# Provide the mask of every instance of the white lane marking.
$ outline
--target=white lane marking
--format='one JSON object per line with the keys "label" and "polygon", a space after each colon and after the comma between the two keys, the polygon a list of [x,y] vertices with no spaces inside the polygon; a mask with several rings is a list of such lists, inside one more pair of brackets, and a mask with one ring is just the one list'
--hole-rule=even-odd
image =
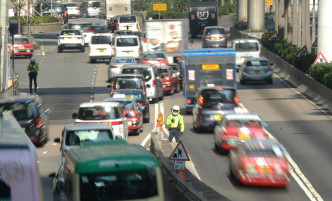
{"label": "white lane marking", "polygon": [[56,143],[51,144],[54,146],[58,144]]}
{"label": "white lane marking", "polygon": [[43,154],[47,154],[48,152],[49,151],[44,151]]}
{"label": "white lane marking", "polygon": [[151,137],[151,133],[147,135],[141,144],[141,146],[143,146],[144,147],[147,142]]}
{"label": "white lane marking", "polygon": [[[201,179],[197,171],[196,170],[194,163],[191,161],[186,161],[186,166],[189,171],[198,179],[201,181]],[[164,133],[168,136],[169,136],[169,133],[165,126],[165,124],[162,125]],[[162,103],[161,106],[160,111],[163,111],[163,113],[162,113],[164,117],[164,106]],[[190,159],[190,155],[188,153],[188,155]],[[176,147],[171,146],[174,148]]]}
{"label": "white lane marking", "polygon": [[41,40],[41,54],[44,55],[45,55],[43,43],[43,40]]}
{"label": "white lane marking", "polygon": [[[151,137],[151,132],[157,131],[156,130],[156,121],[154,121],[155,123],[154,122],[154,127],[150,132],[150,134],[146,136],[144,140],[142,141],[141,146],[143,146],[143,148]],[[159,108],[158,103],[156,103],[155,106],[155,119],[157,119]]]}
{"label": "white lane marking", "polygon": [[279,77],[279,76],[274,73],[275,76],[282,82],[291,90],[297,94],[299,95],[306,100],[311,104],[322,112],[331,119],[332,119],[332,116],[330,115],[320,107],[316,104],[310,100],[305,96],[301,93],[292,87],[286,82]]}

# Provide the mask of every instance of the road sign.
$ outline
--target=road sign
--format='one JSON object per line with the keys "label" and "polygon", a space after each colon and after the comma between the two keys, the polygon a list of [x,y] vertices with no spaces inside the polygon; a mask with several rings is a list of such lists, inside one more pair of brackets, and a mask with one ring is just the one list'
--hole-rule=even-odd
{"label": "road sign", "polygon": [[297,53],[295,56],[295,58],[301,58],[299,57],[304,56],[308,55],[307,47],[305,46],[298,52]]}
{"label": "road sign", "polygon": [[317,37],[312,45],[312,47],[316,48],[317,46]]}
{"label": "road sign", "polygon": [[156,11],[166,11],[167,9],[167,4],[153,4],[153,10]]}
{"label": "road sign", "polygon": [[273,4],[273,0],[265,0],[265,6],[272,6]]}
{"label": "road sign", "polygon": [[313,66],[317,65],[315,64],[324,63],[328,63],[328,62],[324,56],[320,51],[318,55],[316,58],[315,63],[314,61]]}
{"label": "road sign", "polygon": [[270,35],[267,39],[267,41],[269,41],[273,39],[279,37],[277,35],[277,31],[274,32],[274,33]]}
{"label": "road sign", "polygon": [[185,168],[185,161],[183,161],[175,160],[174,163],[174,170],[184,170]]}
{"label": "road sign", "polygon": [[169,157],[169,160],[187,161],[190,161],[189,157],[183,145],[182,141],[179,141],[179,142],[175,148],[172,153]]}

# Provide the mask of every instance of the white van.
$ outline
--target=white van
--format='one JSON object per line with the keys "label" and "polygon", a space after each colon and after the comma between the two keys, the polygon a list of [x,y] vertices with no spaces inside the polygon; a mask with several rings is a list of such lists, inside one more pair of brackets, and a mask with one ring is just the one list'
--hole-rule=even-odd
{"label": "white van", "polygon": [[10,112],[4,112],[0,114],[0,179],[0,200],[23,201],[43,201],[43,195],[37,160],[36,148],[13,116]]}
{"label": "white van", "polygon": [[100,33],[96,34],[93,34],[90,39],[89,44],[90,49],[89,54],[90,62],[92,63],[96,62],[97,59],[104,59],[102,60],[108,59],[110,60],[114,55],[114,49],[112,48],[112,44],[113,34],[111,33]]}
{"label": "white van", "polygon": [[139,31],[139,24],[136,16],[134,15],[120,15],[119,17],[118,15],[117,30],[126,30]]}
{"label": "white van", "polygon": [[261,57],[261,46],[260,42],[256,39],[236,39],[232,41],[232,48],[236,50],[236,63],[237,67],[239,67],[244,64],[244,62],[247,60],[245,59]]}
{"label": "white van", "polygon": [[132,56],[137,60],[140,58],[141,54],[141,44],[139,39],[138,36],[134,35],[119,35],[115,37],[114,42],[114,48],[115,56]]}

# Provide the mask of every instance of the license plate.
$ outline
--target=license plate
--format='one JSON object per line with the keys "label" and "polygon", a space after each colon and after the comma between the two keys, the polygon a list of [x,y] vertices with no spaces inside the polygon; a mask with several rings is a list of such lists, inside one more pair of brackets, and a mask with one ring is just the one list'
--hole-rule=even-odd
{"label": "license plate", "polygon": [[104,52],[104,50],[99,50],[100,52]]}
{"label": "license plate", "polygon": [[93,10],[98,10],[96,8]]}
{"label": "license plate", "polygon": [[219,70],[219,64],[202,64],[202,70]]}
{"label": "license plate", "polygon": [[25,47],[24,46],[21,46],[17,49],[25,49]]}
{"label": "license plate", "polygon": [[132,53],[128,51],[124,52],[127,54],[131,54]]}
{"label": "license plate", "polygon": [[259,166],[259,171],[262,173],[271,173],[271,170],[269,166]]}
{"label": "license plate", "polygon": [[222,119],[222,115],[218,114],[216,114],[215,113],[214,118],[216,121],[221,121]]}
{"label": "license plate", "polygon": [[250,135],[241,133],[239,133],[238,136],[240,140],[250,140],[251,139]]}
{"label": "license plate", "polygon": [[212,40],[218,40],[218,38],[216,37],[212,37]]}
{"label": "license plate", "polygon": [[261,70],[254,70],[255,73],[261,73]]}
{"label": "license plate", "polygon": [[245,62],[247,58],[246,57],[242,58],[244,59]]}
{"label": "license plate", "polygon": [[72,37],[68,37],[67,39],[72,39]]}
{"label": "license plate", "polygon": [[69,10],[73,10],[73,8],[69,8]]}

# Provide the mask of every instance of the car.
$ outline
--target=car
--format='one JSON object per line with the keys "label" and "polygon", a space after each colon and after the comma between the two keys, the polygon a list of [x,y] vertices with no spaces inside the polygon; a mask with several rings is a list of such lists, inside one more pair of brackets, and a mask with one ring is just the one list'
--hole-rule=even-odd
{"label": "car", "polygon": [[6,111],[11,111],[18,122],[29,138],[36,146],[40,147],[47,143],[48,139],[49,131],[48,116],[51,112],[50,108],[46,110],[42,104],[42,99],[38,96],[19,96],[17,97],[13,97],[6,99],[0,99],[0,113]]}
{"label": "car", "polygon": [[102,25],[93,25],[91,26],[93,30],[93,33],[107,33],[110,31],[108,31],[106,26]]}
{"label": "car", "polygon": [[97,61],[95,60],[101,60],[99,59],[106,60],[110,60],[114,55],[114,51],[112,47],[112,44],[113,34],[109,33],[96,33],[92,35],[89,44],[89,55],[90,63],[93,63]]}
{"label": "car", "polygon": [[114,98],[134,98],[138,104],[143,113],[143,117],[144,123],[150,123],[149,102],[146,95],[142,90],[136,89],[117,89],[119,90],[115,90],[111,93],[111,97]]}
{"label": "car", "polygon": [[172,70],[173,69],[169,66],[161,66],[163,67],[158,67],[158,71],[161,77],[161,80],[163,84],[163,89],[165,93],[170,95],[176,92],[179,92],[180,90],[180,85],[179,80],[177,76],[171,72]]}
{"label": "car", "polygon": [[219,26],[206,26],[204,29],[202,36],[202,48],[227,48],[227,36],[225,31],[223,27]]}
{"label": "car", "polygon": [[112,76],[117,75],[119,74],[123,66],[127,64],[137,64],[137,63],[134,57],[130,56],[113,56],[109,64],[108,77],[108,82],[110,82]]}
{"label": "car", "polygon": [[128,134],[128,127],[126,118],[122,115],[122,110],[119,103],[113,102],[86,102],[80,104],[79,108],[78,113],[73,113],[71,118],[75,119],[75,124],[93,124],[97,123],[104,124],[108,124],[112,126],[114,134],[114,136],[121,136],[122,139],[127,140]]}
{"label": "car", "polygon": [[77,3],[71,2],[73,3],[65,3],[63,4],[67,7],[68,13],[68,17],[71,18],[78,18],[80,15],[80,11],[79,7]]}
{"label": "car", "polygon": [[137,60],[140,58],[141,54],[141,45],[138,36],[132,35],[116,35],[114,41],[114,47],[115,55],[118,56],[132,56]]}
{"label": "car", "polygon": [[139,24],[136,16],[134,15],[122,15],[118,16],[116,31],[117,30],[126,30],[139,31]]}
{"label": "car", "polygon": [[163,52],[143,52],[141,56],[140,63],[143,64],[151,64],[157,67],[164,66],[168,66],[169,64],[169,63],[166,57]]}
{"label": "car", "polygon": [[267,186],[282,187],[287,187],[290,183],[290,167],[287,160],[285,155],[286,151],[277,141],[270,139],[266,139],[262,140],[251,140],[243,142],[240,144],[237,150],[232,150],[229,155],[229,172],[232,179],[239,185]]}
{"label": "car", "polygon": [[100,1],[94,1],[88,0],[90,1],[85,1],[81,3],[80,8],[80,13],[81,17],[97,17],[99,16],[99,12],[101,8],[101,6]]}
{"label": "car", "polygon": [[238,105],[238,100],[235,89],[231,87],[224,87],[217,86],[213,87],[203,87],[196,90],[195,95],[193,110],[192,112],[193,116],[193,131],[199,131],[203,129],[209,130],[213,129],[217,122],[222,120],[224,113],[233,112]]}
{"label": "car", "polygon": [[85,44],[87,47],[90,41],[90,39],[93,33],[93,30],[91,26],[92,26],[92,23],[70,23],[72,24],[68,24],[67,27],[68,29],[72,29],[79,30],[83,33]]}
{"label": "car", "polygon": [[116,30],[117,22],[117,16],[115,16],[111,17],[112,18],[106,20],[105,22],[107,26],[108,29],[112,32],[114,32]]}
{"label": "car", "polygon": [[61,16],[62,23],[65,24],[68,22],[68,10],[66,6],[64,4],[56,2],[57,3],[52,2],[54,3],[49,3],[45,4],[44,8],[43,9],[43,15],[50,15],[57,14],[60,18]]}
{"label": "car", "polygon": [[46,5],[50,3],[51,2],[37,2],[33,4],[34,8],[34,12],[33,15],[37,15],[38,17],[38,15],[42,16],[43,15],[43,11],[45,10]]}
{"label": "car", "polygon": [[174,64],[170,64],[170,67],[173,69],[171,70],[173,74],[174,74],[178,77],[180,86],[180,89],[182,89],[183,76],[183,72],[181,67],[181,63],[172,63]]}
{"label": "car", "polygon": [[23,56],[29,58],[30,58],[33,56],[34,52],[34,46],[33,46],[28,38],[29,37],[27,37],[20,35],[14,35],[13,53],[12,51],[11,56],[12,57]]}
{"label": "car", "polygon": [[119,102],[123,111],[123,115],[127,118],[129,132],[133,133],[134,134],[139,135],[139,133],[143,132],[143,115],[142,111],[144,110],[144,107],[142,106],[139,107],[135,99],[133,98],[107,98],[103,100],[106,102]]}
{"label": "car", "polygon": [[147,93],[147,98],[148,96],[149,101],[156,102],[163,99],[164,98],[164,94],[162,82],[158,71],[157,68],[151,65],[145,64],[127,64],[129,65],[124,65],[121,70],[120,74],[142,74],[145,80]]}
{"label": "car", "polygon": [[237,68],[239,68],[243,65],[246,60],[246,59],[253,58],[261,57],[261,46],[260,42],[256,39],[234,39],[232,42],[231,48],[236,50],[236,64]]}
{"label": "car", "polygon": [[85,52],[85,42],[83,34],[80,30],[69,29],[65,29],[61,31],[61,32],[58,36],[58,53],[64,52],[62,51],[65,49],[78,49],[82,52]]}
{"label": "car", "polygon": [[80,147],[81,143],[84,142],[95,142],[109,140],[121,139],[121,136],[115,136],[112,129],[111,125],[107,124],[100,124],[94,123],[96,124],[90,123],[92,124],[71,124],[64,126],[64,128],[62,132],[61,137],[57,137],[52,140],[56,143],[60,143],[61,144],[60,148],[61,152],[61,159],[60,164],[63,160],[66,153],[69,149]]}
{"label": "car", "polygon": [[243,140],[258,139],[263,139],[267,138],[267,135],[265,129],[267,126],[267,124],[261,120],[261,119],[257,114],[248,112],[246,113],[228,113],[223,115],[222,120],[217,123],[214,129],[214,141],[216,151],[223,154],[228,153],[229,150],[236,149],[238,144]]}
{"label": "car", "polygon": [[109,88],[110,88],[110,92],[111,94],[114,90],[121,89],[138,89],[142,90],[145,95],[146,95],[147,92],[144,78],[143,77],[141,74],[119,74],[114,76],[113,76],[110,81],[110,85],[106,86]]}
{"label": "car", "polygon": [[266,81],[269,83],[273,83],[273,79],[272,76],[273,74],[271,65],[265,57],[260,57],[258,58],[253,58],[247,59],[244,63],[244,65],[240,67],[239,71],[240,77],[240,84],[244,84],[249,81]]}

